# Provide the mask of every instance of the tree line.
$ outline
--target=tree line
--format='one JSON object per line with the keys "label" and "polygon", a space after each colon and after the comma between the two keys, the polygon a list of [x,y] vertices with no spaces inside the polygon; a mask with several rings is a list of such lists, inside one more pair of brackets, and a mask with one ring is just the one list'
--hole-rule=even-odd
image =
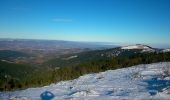
{"label": "tree line", "polygon": [[[8,76],[4,76],[1,72],[0,75],[0,90],[3,91],[21,89],[25,89],[25,88],[41,86],[47,85],[51,83],[55,83],[61,81],[67,80],[71,80],[77,78],[82,75],[92,73],[96,73],[108,70],[113,70],[115,69],[128,67],[139,64],[146,64],[158,62],[165,62],[170,61],[170,53],[159,53],[153,52],[155,53],[139,53],[131,56],[121,57],[113,57],[109,59],[103,59],[91,61],[89,61],[77,64],[78,65],[70,65],[68,64],[67,66],[59,68],[60,69],[44,67],[38,69],[34,69],[34,71],[31,70],[31,72],[26,73],[25,76],[21,77],[22,78]],[[4,63],[1,63],[1,67],[2,65]]]}

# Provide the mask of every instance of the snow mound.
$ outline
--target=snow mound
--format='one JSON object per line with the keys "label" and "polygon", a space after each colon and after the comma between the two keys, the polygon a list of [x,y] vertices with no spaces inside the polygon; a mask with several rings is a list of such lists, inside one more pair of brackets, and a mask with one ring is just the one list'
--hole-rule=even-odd
{"label": "snow mound", "polygon": [[170,62],[162,62],[160,63],[148,64],[144,64],[121,69],[114,70],[110,70],[103,72],[93,74],[89,74],[82,76],[77,79],[72,80],[68,81],[63,81],[56,84],[51,84],[51,85],[38,88],[31,88],[24,90],[17,91],[11,92],[0,92],[0,100],[10,100],[8,99],[15,100],[39,100],[45,98],[47,99],[45,100],[51,100],[47,98],[52,98],[52,100],[65,100],[65,99],[72,100],[96,100],[94,99],[101,100],[148,100],[152,99],[161,100],[168,100],[170,97],[170,70],[169,72],[170,66]]}

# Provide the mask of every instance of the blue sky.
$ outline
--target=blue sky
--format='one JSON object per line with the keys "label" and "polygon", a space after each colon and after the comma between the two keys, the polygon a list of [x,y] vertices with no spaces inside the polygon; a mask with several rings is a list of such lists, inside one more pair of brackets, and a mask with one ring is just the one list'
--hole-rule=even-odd
{"label": "blue sky", "polygon": [[39,39],[66,40],[79,41],[90,41],[122,43],[134,43],[157,44],[170,44],[170,0],[0,0],[0,38],[16,38]]}

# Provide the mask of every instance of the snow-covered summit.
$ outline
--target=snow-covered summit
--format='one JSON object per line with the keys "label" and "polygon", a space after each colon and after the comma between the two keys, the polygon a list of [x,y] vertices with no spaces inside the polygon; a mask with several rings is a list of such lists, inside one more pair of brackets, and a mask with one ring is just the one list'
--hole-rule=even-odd
{"label": "snow-covered summit", "polygon": [[122,49],[152,49],[152,48],[146,45],[138,44],[134,45],[124,46],[120,48]]}
{"label": "snow-covered summit", "polygon": [[163,50],[161,51],[163,52],[170,52],[170,49],[165,49]]}
{"label": "snow-covered summit", "polygon": [[56,84],[51,84],[51,85],[38,88],[30,88],[25,90],[10,92],[0,92],[0,100],[41,100],[39,99],[50,100],[63,100],[67,99],[70,100],[103,100],[152,100],[169,100],[170,96],[170,62],[162,62],[164,63],[159,63],[140,65],[135,66],[127,68],[120,69],[114,70],[109,70],[104,72],[93,74],[89,74],[82,76],[77,79],[72,80],[68,81],[63,81]]}

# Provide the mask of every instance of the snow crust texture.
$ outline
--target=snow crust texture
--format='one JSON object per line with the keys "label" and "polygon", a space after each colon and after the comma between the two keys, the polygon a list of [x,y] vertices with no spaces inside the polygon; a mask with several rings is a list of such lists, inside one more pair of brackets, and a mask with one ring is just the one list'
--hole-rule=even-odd
{"label": "snow crust texture", "polygon": [[170,62],[159,62],[161,63],[145,64],[139,65],[121,69],[114,70],[110,70],[103,72],[93,74],[89,74],[82,76],[77,79],[72,80],[68,81],[62,81],[55,84],[50,84],[52,85],[36,88],[31,88],[24,90],[17,91],[11,92],[1,92],[0,95],[0,100],[54,100],[106,100],[170,100]]}

